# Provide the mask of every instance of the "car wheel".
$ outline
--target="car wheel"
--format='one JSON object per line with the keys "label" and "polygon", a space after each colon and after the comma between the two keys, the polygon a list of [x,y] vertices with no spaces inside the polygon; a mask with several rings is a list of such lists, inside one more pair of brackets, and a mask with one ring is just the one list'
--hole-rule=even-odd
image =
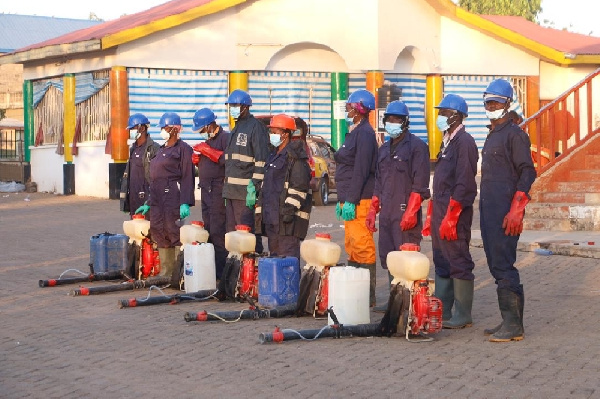
{"label": "car wheel", "polygon": [[319,182],[318,188],[318,192],[314,197],[314,199],[315,205],[319,206],[328,205],[329,201],[329,191],[326,179],[325,178],[321,178]]}

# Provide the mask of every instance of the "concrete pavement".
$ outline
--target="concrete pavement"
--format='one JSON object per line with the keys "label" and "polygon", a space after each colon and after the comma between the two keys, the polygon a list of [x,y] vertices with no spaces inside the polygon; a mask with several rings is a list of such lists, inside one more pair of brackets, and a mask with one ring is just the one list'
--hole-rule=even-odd
{"label": "concrete pavement", "polygon": [[[489,343],[483,335],[483,329],[497,324],[500,319],[494,286],[475,230],[472,251],[476,265],[474,327],[456,331],[443,330],[433,342],[414,344],[400,338],[366,338],[320,339],[312,342],[294,341],[277,344],[258,344],[258,335],[278,327],[298,329],[321,328],[326,322],[308,317],[247,321],[236,323],[185,323],[183,313],[204,310],[242,310],[248,306],[240,303],[194,302],[119,310],[117,299],[146,296],[146,291],[120,292],[88,297],[68,297],[73,286],[38,288],[38,280],[57,276],[67,269],[88,270],[90,236],[105,231],[119,233],[125,216],[118,212],[118,201],[38,193],[0,194],[0,398],[191,398],[245,396],[268,398],[382,397],[549,398],[600,398],[600,346],[598,342],[598,321],[600,317],[600,263],[592,257],[555,255],[542,256],[530,251],[519,251],[517,261],[525,288],[525,340],[506,344]],[[562,246],[578,247],[571,255],[585,255],[579,249],[595,254],[600,240],[597,233],[524,232],[520,242],[524,250],[547,244],[554,253],[560,253]],[[331,232],[333,240],[343,246],[343,229],[334,216],[334,206],[313,208],[309,237],[319,230]],[[378,267],[378,302],[387,300],[387,275]],[[423,241],[422,251],[431,258],[430,241]],[[192,208],[192,219],[201,219],[199,206]],[[382,315],[371,313],[371,322],[377,322]]]}

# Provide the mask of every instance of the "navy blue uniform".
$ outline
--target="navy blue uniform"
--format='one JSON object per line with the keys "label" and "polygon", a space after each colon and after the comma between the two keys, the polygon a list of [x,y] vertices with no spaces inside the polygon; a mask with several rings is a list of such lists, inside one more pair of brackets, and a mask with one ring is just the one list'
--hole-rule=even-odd
{"label": "navy blue uniform", "polygon": [[[150,160],[154,158],[160,146],[152,140],[148,135],[146,141],[140,147],[135,140],[130,147],[130,156],[124,172],[122,185],[120,194],[122,210],[128,211],[132,217],[138,208],[146,202],[149,196],[150,180]],[[145,217],[150,221],[150,214]]]}
{"label": "navy blue uniform", "polygon": [[159,248],[169,248],[181,245],[180,240],[180,228],[175,224],[180,217],[180,204],[187,204],[193,207],[195,203],[194,192],[195,180],[192,161],[192,148],[182,140],[178,140],[172,147],[161,146],[156,156],[150,163],[150,175],[151,179],[150,194],[150,210],[152,223],[150,228],[151,236]]}
{"label": "navy blue uniform", "polygon": [[400,225],[411,191],[420,194],[422,200],[428,199],[430,195],[429,184],[430,177],[429,152],[427,145],[418,137],[407,131],[399,142],[392,144],[393,140],[386,141],[379,149],[377,161],[374,194],[379,198],[381,209],[379,217],[379,236],[378,247],[382,268],[387,269],[386,259],[389,252],[398,250],[401,244],[406,243],[420,244],[422,237],[421,209],[417,214],[417,225],[410,230],[402,231]]}
{"label": "navy blue uniform", "polygon": [[[228,252],[225,248],[226,218],[225,202],[223,198],[223,187],[225,175],[225,162],[223,153],[216,164],[205,156],[201,156],[198,164],[199,186],[201,190],[201,198],[202,216],[205,227],[209,234],[209,242],[214,245],[215,252],[216,274],[217,279],[220,279],[223,268],[224,268]],[[209,138],[206,142],[210,147],[220,151],[225,151],[229,137],[229,133],[224,131],[220,126],[218,132],[213,137]]]}
{"label": "navy blue uniform", "polygon": [[[473,211],[473,204],[477,194],[477,186],[475,178],[477,172],[478,150],[474,139],[461,124],[454,136],[440,151],[435,169],[433,180],[433,209],[431,221],[431,230],[433,257],[436,273],[439,277],[466,280],[474,280],[473,270],[474,264],[469,249]],[[462,205],[462,209],[456,227],[458,240],[441,240],[439,230],[440,226],[446,214],[449,202],[451,197]]]}
{"label": "navy blue uniform", "polygon": [[516,191],[521,191],[527,194],[536,178],[536,173],[530,151],[530,141],[529,136],[510,120],[492,129],[486,139],[482,152],[480,199],[480,221],[481,233],[489,269],[497,284],[499,289],[507,289],[518,294],[523,294],[518,270],[514,266],[516,259],[516,250],[519,236],[507,236],[502,226],[504,218],[509,211],[513,197]]}
{"label": "navy blue uniform", "polygon": [[311,172],[303,140],[293,140],[284,147],[278,154],[276,149],[267,160],[265,168],[265,175],[256,208],[256,231],[266,233],[268,240],[268,244],[271,255],[300,257],[300,240],[304,239],[307,233],[312,202],[310,191]]}

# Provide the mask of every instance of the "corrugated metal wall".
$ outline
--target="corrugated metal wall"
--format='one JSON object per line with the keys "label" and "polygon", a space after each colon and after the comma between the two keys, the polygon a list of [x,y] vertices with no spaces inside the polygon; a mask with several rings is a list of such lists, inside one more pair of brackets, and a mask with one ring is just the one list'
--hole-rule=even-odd
{"label": "corrugated metal wall", "polygon": [[197,134],[191,131],[193,114],[200,108],[206,107],[211,108],[218,118],[218,123],[227,126],[227,110],[225,104],[228,94],[227,84],[228,80],[228,72],[218,71],[200,71],[136,68],[129,68],[128,73],[130,114],[141,112],[149,118],[151,125],[149,131],[153,139],[159,139],[160,128],[156,127],[163,113],[168,112],[177,112],[182,119],[183,131],[180,137],[185,140],[198,140]]}
{"label": "corrugated metal wall", "polygon": [[[410,119],[410,124],[409,129],[411,133],[416,135],[428,144],[427,130],[425,122],[424,110],[425,106],[426,77],[422,75],[413,75],[385,74],[384,83],[391,83],[402,89],[402,95],[400,100],[404,102],[409,109]],[[386,135],[386,139],[390,137]]]}

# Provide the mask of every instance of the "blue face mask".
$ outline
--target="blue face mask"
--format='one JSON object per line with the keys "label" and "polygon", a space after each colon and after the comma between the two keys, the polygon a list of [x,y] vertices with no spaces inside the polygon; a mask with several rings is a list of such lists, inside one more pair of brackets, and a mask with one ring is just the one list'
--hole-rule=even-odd
{"label": "blue face mask", "polygon": [[349,111],[345,113],[345,118],[347,123],[350,124],[354,124],[353,117],[349,117]]}
{"label": "blue face mask", "polygon": [[281,135],[277,134],[270,134],[269,136],[271,144],[276,147],[278,147],[282,142]]}
{"label": "blue face mask", "polygon": [[241,111],[241,107],[230,107],[229,109],[229,113],[232,118],[234,119],[238,119],[240,115]]}
{"label": "blue face mask", "polygon": [[137,129],[132,129],[129,131],[130,135],[130,139],[135,140],[137,140],[141,135],[138,131]]}
{"label": "blue face mask", "polygon": [[399,123],[394,123],[386,122],[385,125],[385,129],[390,136],[392,138],[396,138],[400,136],[402,134],[403,130],[403,124]]}
{"label": "blue face mask", "polygon": [[207,140],[208,138],[208,133],[199,133],[199,139],[203,140]]}
{"label": "blue face mask", "polygon": [[436,122],[436,124],[439,130],[443,132],[447,131],[450,127],[448,123],[448,117],[442,116],[443,115],[438,115]]}

